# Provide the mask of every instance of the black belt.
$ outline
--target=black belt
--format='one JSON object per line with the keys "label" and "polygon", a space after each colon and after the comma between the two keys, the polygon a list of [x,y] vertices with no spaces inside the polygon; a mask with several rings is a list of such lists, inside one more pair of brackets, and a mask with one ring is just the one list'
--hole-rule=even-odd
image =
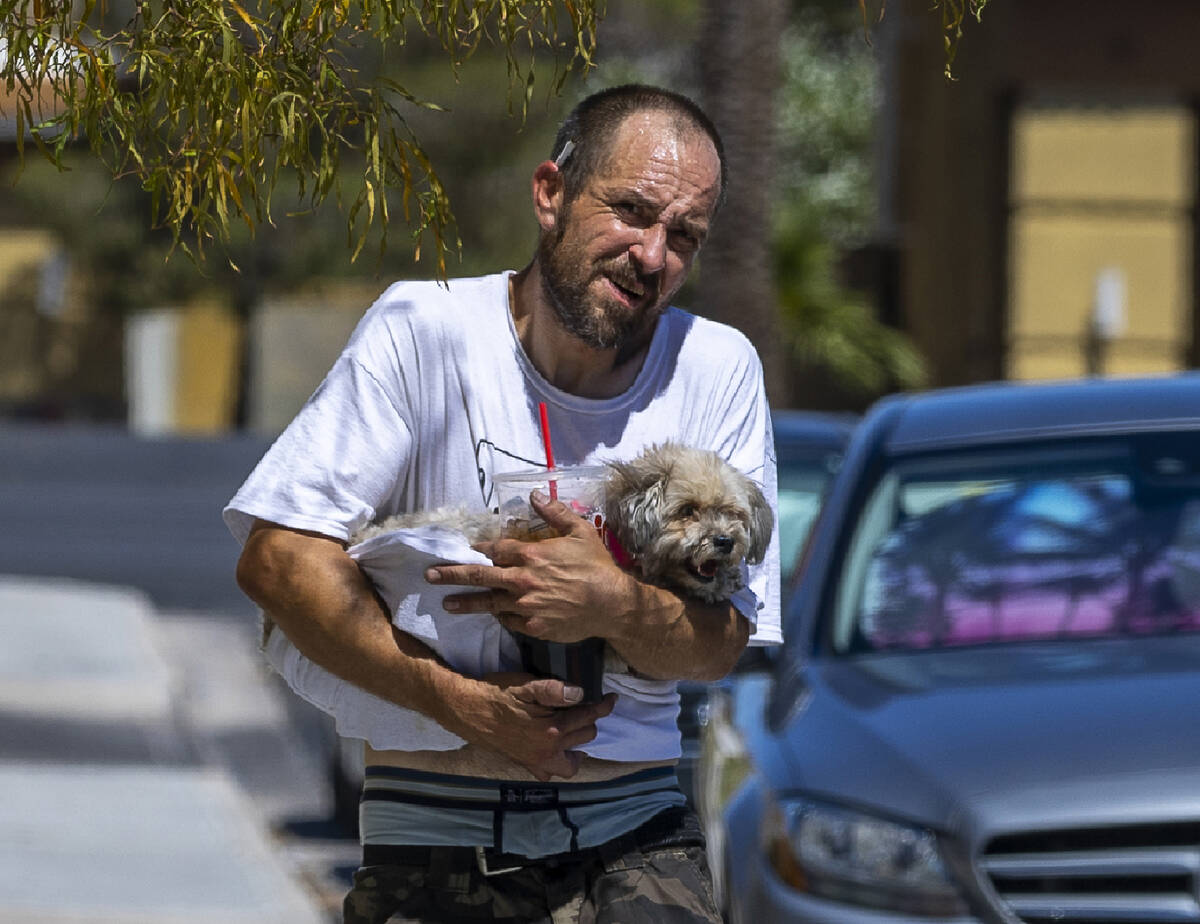
{"label": "black belt", "polygon": [[369,844],[363,846],[362,866],[391,865],[449,869],[464,869],[476,865],[484,875],[495,875],[535,866],[549,867],[602,860],[604,856],[636,850],[649,851],[672,847],[704,846],[704,838],[695,814],[683,807],[673,807],[664,810],[637,828],[603,845],[539,857],[528,857],[520,854],[500,852],[488,847]]}

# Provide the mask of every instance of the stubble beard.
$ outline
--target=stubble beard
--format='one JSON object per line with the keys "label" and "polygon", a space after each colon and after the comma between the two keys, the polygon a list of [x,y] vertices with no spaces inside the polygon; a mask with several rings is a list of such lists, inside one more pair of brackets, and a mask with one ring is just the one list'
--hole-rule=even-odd
{"label": "stubble beard", "polygon": [[616,257],[596,265],[594,274],[580,248],[564,242],[561,229],[556,235],[543,237],[538,245],[541,285],[545,296],[559,321],[567,331],[595,350],[617,350],[619,357],[641,346],[655,327],[664,307],[622,312],[609,309],[589,292],[589,285],[596,275],[611,275],[618,280],[629,277],[632,271],[627,264],[627,258]]}

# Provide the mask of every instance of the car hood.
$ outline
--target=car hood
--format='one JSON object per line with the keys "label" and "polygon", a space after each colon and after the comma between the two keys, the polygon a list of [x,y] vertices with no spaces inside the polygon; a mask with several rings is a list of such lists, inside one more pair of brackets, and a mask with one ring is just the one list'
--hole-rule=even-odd
{"label": "car hood", "polygon": [[1200,698],[1200,635],[1127,640],[1099,640],[814,660],[807,671],[808,691],[779,740],[788,779],[775,784],[872,808],[981,839],[1006,830],[1200,817],[1200,730],[1195,711]]}

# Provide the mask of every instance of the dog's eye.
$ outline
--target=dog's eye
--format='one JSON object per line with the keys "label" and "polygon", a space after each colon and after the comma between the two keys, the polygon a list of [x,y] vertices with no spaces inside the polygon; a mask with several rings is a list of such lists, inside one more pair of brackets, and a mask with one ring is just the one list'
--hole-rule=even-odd
{"label": "dog's eye", "polygon": [[678,509],[677,514],[679,518],[692,518],[696,513],[696,508],[692,505],[684,505]]}

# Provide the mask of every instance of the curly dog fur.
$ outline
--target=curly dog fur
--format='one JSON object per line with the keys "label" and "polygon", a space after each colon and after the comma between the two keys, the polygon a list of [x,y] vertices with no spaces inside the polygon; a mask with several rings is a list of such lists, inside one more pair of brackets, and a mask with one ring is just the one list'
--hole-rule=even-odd
{"label": "curly dog fur", "polygon": [[652,447],[629,462],[609,463],[610,474],[606,481],[606,523],[646,580],[709,602],[721,602],[742,586],[742,562],[757,564],[765,556],[775,518],[759,486],[714,452],[665,443]]}

